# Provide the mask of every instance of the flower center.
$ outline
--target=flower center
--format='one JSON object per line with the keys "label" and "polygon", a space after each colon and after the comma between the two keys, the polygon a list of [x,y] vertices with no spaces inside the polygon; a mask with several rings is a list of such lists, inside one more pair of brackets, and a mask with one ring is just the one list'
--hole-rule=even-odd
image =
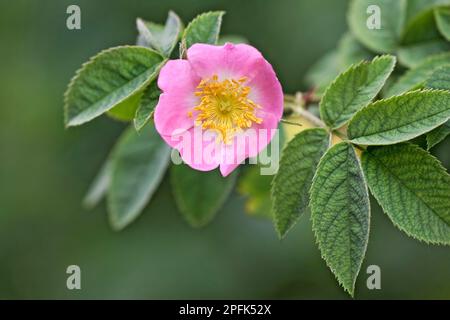
{"label": "flower center", "polygon": [[261,124],[262,120],[255,115],[255,110],[261,107],[248,98],[250,91],[250,87],[244,85],[247,79],[243,77],[237,80],[233,79],[228,79],[221,81],[218,80],[218,76],[214,75],[211,79],[203,79],[197,87],[196,96],[200,97],[200,104],[194,107],[188,114],[191,118],[193,115],[193,111],[198,111],[195,121],[195,125],[201,126],[205,130],[209,129],[217,131],[220,135],[219,138],[226,143],[229,143],[234,134],[241,129],[250,128],[253,123]]}

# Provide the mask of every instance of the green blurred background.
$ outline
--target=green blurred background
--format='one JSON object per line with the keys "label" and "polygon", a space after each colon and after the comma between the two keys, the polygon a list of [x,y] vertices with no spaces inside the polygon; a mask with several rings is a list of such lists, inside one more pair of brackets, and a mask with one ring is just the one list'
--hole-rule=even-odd
{"label": "green blurred background", "polygon": [[[190,0],[65,1],[0,0],[0,13],[0,298],[170,298],[264,298],[347,298],[322,260],[313,237],[309,217],[303,217],[285,240],[279,242],[270,221],[249,217],[244,211],[244,198],[234,193],[211,225],[202,230],[192,230],[179,216],[166,179],[142,216],[123,232],[115,233],[108,227],[104,203],[92,212],[85,211],[80,203],[86,189],[124,125],[105,118],[98,119],[85,126],[68,130],[63,129],[62,95],[69,80],[80,64],[99,51],[112,46],[135,43],[135,18],[139,16],[157,22],[164,22],[168,10],[173,9],[186,21],[205,10],[220,9],[227,11],[223,26],[223,34],[241,34],[262,51],[275,68],[286,92],[304,88],[303,78],[306,70],[321,54],[334,47],[346,28],[345,16],[347,0],[265,0],[235,1]],[[425,245],[398,231],[373,201],[370,239],[366,258],[356,285],[356,297],[367,299],[392,298],[450,298],[450,257],[448,248]],[[380,265],[382,273],[382,290],[369,291],[366,287],[366,267],[372,264]],[[66,29],[66,8],[70,3],[81,6],[82,30],[72,31]],[[82,273],[82,290],[66,290],[66,267],[72,264],[80,265]],[[434,150],[448,169],[450,165],[450,144],[448,139]]]}

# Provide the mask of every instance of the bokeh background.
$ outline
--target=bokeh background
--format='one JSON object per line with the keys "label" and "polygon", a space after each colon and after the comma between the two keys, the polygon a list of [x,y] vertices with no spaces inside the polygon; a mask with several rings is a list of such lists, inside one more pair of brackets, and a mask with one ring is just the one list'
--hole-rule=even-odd
{"label": "bokeh background", "polygon": [[[115,233],[108,227],[104,203],[90,213],[81,207],[81,198],[124,125],[105,118],[100,118],[85,126],[68,130],[63,127],[62,95],[69,80],[80,64],[99,51],[112,46],[135,43],[135,18],[139,16],[157,22],[164,22],[168,10],[174,9],[186,22],[202,11],[217,9],[227,10],[223,26],[223,34],[241,34],[262,51],[275,68],[286,92],[304,89],[303,79],[307,69],[321,54],[334,47],[346,28],[345,16],[347,5],[346,0],[125,0],[0,1],[0,299],[55,298],[156,298],[160,299],[213,298],[291,299],[304,298],[348,298],[322,260],[313,237],[309,217],[304,216],[286,239],[279,242],[270,221],[249,217],[244,211],[244,198],[234,193],[212,224],[201,230],[191,229],[181,218],[175,205],[166,179],[143,215],[123,232]],[[423,244],[398,231],[381,211],[376,203],[372,202],[371,234],[367,254],[356,287],[356,297],[360,299],[399,298],[450,298],[450,256],[448,248]],[[82,15],[82,30],[72,31],[66,29],[66,9],[69,4],[79,4]],[[66,287],[66,267],[72,264],[80,265],[82,273],[82,290],[69,291]],[[380,265],[382,272],[382,289],[371,291],[366,288],[366,267],[372,264]],[[449,139],[434,150],[446,167],[450,168]]]}

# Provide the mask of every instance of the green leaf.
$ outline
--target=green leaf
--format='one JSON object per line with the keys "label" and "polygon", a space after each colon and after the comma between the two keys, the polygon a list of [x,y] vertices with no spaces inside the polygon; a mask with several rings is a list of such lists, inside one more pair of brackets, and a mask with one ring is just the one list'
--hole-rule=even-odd
{"label": "green leaf", "polygon": [[137,27],[140,35],[138,39],[138,44],[152,48],[166,57],[170,56],[179,39],[183,29],[183,25],[180,18],[172,11],[169,11],[168,17],[164,26],[159,25],[154,23],[145,21],[139,18],[137,20]]}
{"label": "green leaf", "polygon": [[406,26],[402,34],[401,44],[405,45],[417,43],[434,40],[441,38],[435,22],[434,13],[434,9],[430,9],[421,12],[414,17]]}
{"label": "green leaf", "polygon": [[370,207],[367,188],[357,156],[352,146],[346,143],[339,143],[328,150],[320,161],[311,189],[311,213],[313,228],[322,256],[331,270],[335,275],[340,284],[353,296],[355,282],[365,255],[369,235]]}
{"label": "green leaf", "polygon": [[441,8],[436,8],[434,11],[437,27],[440,32],[445,38],[446,40],[450,41],[450,8],[448,7],[439,7]]}
{"label": "green leaf", "polygon": [[164,61],[163,57],[151,50],[143,47],[129,46],[122,46],[113,48],[103,51],[84,64],[71,81],[65,94],[65,120],[66,126],[73,126],[80,125],[93,119],[110,110],[137,93],[152,81],[157,75]]}
{"label": "green leaf", "polygon": [[184,164],[173,165],[170,170],[170,176],[173,194],[178,208],[183,216],[190,225],[194,227],[203,227],[211,221],[222,206],[234,187],[237,175],[237,170],[225,178],[220,175],[219,170],[215,170],[206,172],[198,171],[191,168]]}
{"label": "green leaf", "polygon": [[122,229],[137,218],[156,190],[163,177],[170,158],[170,149],[160,137],[153,125],[146,125],[138,134],[132,126],[124,132],[113,151],[111,159],[111,180],[107,199],[109,218],[112,227],[116,230]]}
{"label": "green leaf", "polygon": [[[426,83],[426,87],[436,89],[450,90],[450,65],[446,65],[434,71]],[[426,137],[428,150],[430,149],[446,138],[450,133],[450,119],[447,122],[428,133]]]}
{"label": "green leaf", "polygon": [[334,82],[328,87],[320,104],[320,109],[321,119],[330,127],[334,129],[338,128],[345,124],[353,115],[356,112],[371,101],[378,93],[393,70],[395,63],[395,57],[391,56],[381,56],[374,59],[370,62],[362,62],[353,66],[345,72],[338,76]]}
{"label": "green leaf", "polygon": [[111,161],[108,159],[102,166],[94,180],[90,186],[83,200],[83,206],[88,209],[94,208],[103,198],[106,194],[108,190],[110,183],[111,179]]}
{"label": "green leaf", "polygon": [[442,39],[428,41],[401,47],[397,53],[399,61],[401,64],[409,68],[414,68],[418,66],[428,58],[433,55],[449,51],[450,49],[450,43],[449,43]]}
{"label": "green leaf", "polygon": [[407,3],[407,20],[408,22],[422,12],[435,6],[441,5],[450,4],[450,0],[408,0]]}
{"label": "green leaf", "polygon": [[409,140],[429,131],[437,127],[447,121],[450,116],[450,92],[438,90],[412,91],[403,95],[377,101],[364,108],[356,114],[350,122],[348,128],[348,136],[352,143],[366,145],[387,145]]}
{"label": "green leaf", "polygon": [[214,11],[201,14],[191,21],[185,30],[183,35],[183,39],[185,42],[187,49],[191,46],[196,43],[216,44],[219,36],[222,18],[225,12],[221,11]]}
{"label": "green leaf", "polygon": [[107,111],[107,115],[112,118],[116,120],[123,121],[127,122],[133,120],[134,116],[139,105],[142,97],[143,92],[142,89],[137,92],[111,109],[111,110]]}
{"label": "green leaf", "polygon": [[436,69],[446,64],[450,64],[450,53],[445,53],[432,56],[425,60],[416,67],[412,69],[407,72],[401,77],[398,80],[387,92],[387,96],[392,96],[401,94],[405,92],[419,88],[423,86],[425,82],[431,75]]}
{"label": "green leaf", "polygon": [[448,136],[450,135],[450,120],[447,121],[447,122],[428,133],[426,137],[428,150],[429,150],[436,145],[442,141]]}
{"label": "green leaf", "polygon": [[138,108],[137,108],[134,119],[134,125],[137,131],[141,130],[144,125],[151,119],[154,110],[159,100],[160,93],[161,93],[157,86],[156,81],[148,86],[144,92]]}
{"label": "green leaf", "polygon": [[[379,53],[391,53],[395,51],[400,41],[401,31],[405,20],[406,10],[406,0],[353,0],[350,5],[348,16],[348,21],[350,29],[357,39],[368,48]],[[368,8],[373,5],[379,6],[381,13],[381,29],[369,29],[367,26],[367,20],[370,19],[370,14],[367,13]]]}
{"label": "green leaf", "polygon": [[450,64],[447,64],[435,70],[426,81],[425,86],[432,89],[435,89],[450,90]]}
{"label": "green leaf", "polygon": [[431,55],[447,51],[450,49],[450,44],[445,41],[441,36],[436,26],[433,7],[419,13],[412,19],[408,23],[402,35],[402,46],[398,52],[400,63],[408,67],[415,67]]}
{"label": "green leaf", "polygon": [[267,218],[272,218],[272,214],[271,210],[272,206],[272,202],[270,196],[270,190],[273,177],[272,175],[261,175],[261,167],[258,165],[252,165],[245,169],[244,172],[240,175],[237,188],[237,191],[246,198],[245,203],[245,210],[249,215]]}
{"label": "green leaf", "polygon": [[414,238],[430,243],[439,244],[450,244],[450,177],[438,161],[427,152],[416,145],[406,143],[390,146],[370,148],[362,154],[363,169],[371,191],[383,209],[398,228]]}
{"label": "green leaf", "polygon": [[272,186],[273,211],[275,222],[275,226],[280,238],[284,237],[290,228],[296,223],[300,216],[307,211],[309,202],[309,191],[311,187],[313,177],[320,159],[328,148],[330,144],[330,135],[325,129],[317,128],[305,130],[296,135],[288,144],[283,151],[278,172],[274,178]]}

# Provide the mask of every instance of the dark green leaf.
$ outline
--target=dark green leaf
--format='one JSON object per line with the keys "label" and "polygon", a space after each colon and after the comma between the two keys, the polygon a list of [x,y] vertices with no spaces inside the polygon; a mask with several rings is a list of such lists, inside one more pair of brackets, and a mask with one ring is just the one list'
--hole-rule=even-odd
{"label": "dark green leaf", "polygon": [[155,81],[146,88],[140,101],[139,107],[137,108],[134,119],[134,123],[135,129],[139,131],[151,118],[154,110],[159,100],[160,92]]}
{"label": "dark green leaf", "polygon": [[320,159],[330,145],[330,134],[324,129],[314,128],[302,131],[290,141],[283,151],[278,172],[273,181],[272,188],[273,211],[275,222],[275,226],[280,238],[284,237],[288,230],[296,223],[300,216],[307,211],[309,202],[309,191],[311,187],[313,177]]}
{"label": "dark green leaf", "polygon": [[185,42],[187,49],[191,46],[196,43],[216,44],[218,40],[222,19],[223,14],[224,16],[224,11],[216,11],[212,12],[209,12],[198,15],[194,20],[192,20],[186,28],[183,35],[183,39]]}
{"label": "dark green leaf", "polygon": [[428,243],[445,244],[450,244],[450,177],[440,163],[426,151],[415,145],[408,143],[374,148],[370,148],[362,154],[363,169],[371,191],[383,209],[397,227],[411,236]]}
{"label": "dark green leaf", "polygon": [[325,93],[320,105],[320,109],[321,119],[330,127],[334,129],[338,128],[345,124],[353,115],[356,112],[371,101],[378,93],[393,70],[395,63],[395,57],[391,56],[376,57],[372,62],[362,62],[352,67],[340,75],[336,79],[328,88]]}
{"label": "dark green leaf", "polygon": [[350,122],[348,128],[348,137],[354,143],[364,145],[387,145],[409,140],[429,131],[437,127],[447,121],[450,116],[450,92],[441,90],[425,90],[423,91],[414,91],[398,96],[378,101],[367,106],[357,113]]}
{"label": "dark green leaf", "polygon": [[170,171],[171,183],[174,196],[177,205],[180,211],[188,223],[194,227],[200,227],[204,226],[210,222],[228,197],[232,190],[237,176],[237,170],[224,179],[217,170],[205,172],[195,170],[183,164],[172,166]]}
{"label": "dark green leaf", "polygon": [[65,120],[66,126],[71,126],[80,125],[93,119],[110,110],[139,92],[155,78],[164,61],[163,57],[151,50],[143,47],[129,46],[124,46],[105,50],[94,57],[82,67],[71,81],[65,95]]}
{"label": "dark green leaf", "polygon": [[132,126],[125,131],[119,140],[113,152],[111,160],[111,180],[108,192],[108,210],[110,223],[115,230],[120,230],[137,218],[156,190],[160,182],[163,177],[170,158],[170,149],[156,131],[153,125],[146,125],[138,134]]}
{"label": "dark green leaf", "polygon": [[339,143],[328,150],[320,162],[311,187],[311,213],[313,228],[322,256],[342,286],[353,296],[355,282],[365,255],[369,235],[370,207],[367,188],[357,156],[352,146],[346,143]]}
{"label": "dark green leaf", "polygon": [[450,120],[447,121],[447,122],[428,133],[426,137],[428,150],[430,149],[442,141],[448,136],[450,135]]}

